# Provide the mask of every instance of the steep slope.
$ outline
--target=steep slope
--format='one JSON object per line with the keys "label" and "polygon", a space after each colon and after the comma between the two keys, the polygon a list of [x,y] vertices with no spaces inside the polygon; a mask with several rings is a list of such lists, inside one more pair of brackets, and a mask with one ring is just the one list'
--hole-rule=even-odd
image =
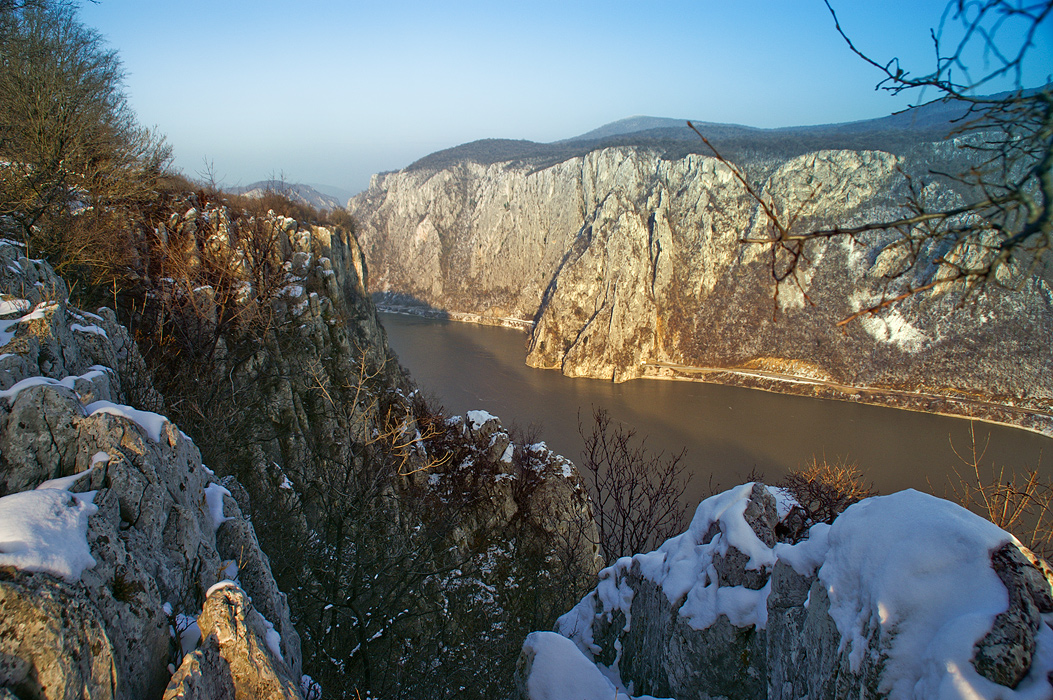
{"label": "steep slope", "polygon": [[[892,241],[887,235],[815,245],[808,252],[801,287],[781,283],[775,300],[765,249],[740,245],[741,238],[762,234],[767,219],[722,162],[697,154],[672,159],[646,147],[603,148],[544,168],[509,160],[485,165],[463,160],[443,169],[418,168],[374,177],[369,190],[349,203],[360,225],[359,238],[372,272],[372,290],[388,303],[420,304],[497,323],[513,317],[531,328],[527,363],[571,375],[614,379],[696,373],[692,368],[735,368],[754,373],[751,377],[723,375],[723,380],[769,385],[765,372],[794,375],[816,381],[783,389],[846,395],[916,407],[986,415],[1048,429],[1051,358],[1043,349],[1053,338],[1053,309],[1048,281],[1035,277],[1013,294],[995,289],[975,305],[959,308],[960,297],[951,290],[925,295],[840,330],[835,322],[880,299],[899,260],[882,250]],[[903,172],[923,181],[934,166],[952,170],[962,165],[963,151],[949,143],[913,145],[903,156],[881,151],[824,150],[790,158],[759,151],[741,160],[758,187],[773,197],[777,207],[810,226],[854,225],[892,215],[905,187]],[[935,399],[879,394],[859,395],[854,386],[967,397],[1039,409],[1039,415],[1008,412],[964,400],[952,406]],[[933,183],[925,193],[946,202],[957,201],[956,191]],[[929,266],[908,281],[917,285],[932,280],[941,270]]]}
{"label": "steep slope", "polygon": [[[535,441],[522,439],[492,416],[474,412],[465,417],[448,416],[422,399],[389,350],[374,305],[365,292],[366,268],[357,241],[344,230],[311,226],[273,215],[247,216],[216,202],[176,201],[163,226],[165,247],[155,269],[161,290],[137,306],[136,326],[146,331],[158,374],[176,379],[162,383],[217,472],[236,476],[243,487],[237,495],[251,517],[289,601],[302,642],[305,668],[328,697],[355,697],[357,692],[386,697],[500,696],[508,693],[518,646],[527,631],[554,620],[554,603],[580,592],[598,568],[591,505],[574,466]],[[188,346],[171,347],[188,336]],[[489,659],[486,672],[477,659]]]}
{"label": "steep slope", "polygon": [[[4,606],[0,686],[22,697],[299,697],[302,666],[312,677],[301,684],[307,696],[492,697],[509,693],[517,648],[530,629],[553,624],[556,609],[582,593],[600,566],[589,499],[573,464],[480,411],[450,418],[421,399],[389,351],[374,306],[364,291],[365,265],[354,238],[342,230],[313,227],[270,214],[254,217],[193,196],[168,202],[169,212],[145,240],[139,278],[148,293],[134,302],[117,297],[148,358],[108,308],[91,314],[69,306],[66,284],[43,261],[29,260],[18,242],[0,243],[0,550],[0,596]],[[178,415],[185,434],[161,414]]]}
{"label": "steep slope", "polygon": [[[203,464],[196,444],[159,412],[164,409],[134,342],[108,308],[92,314],[69,306],[66,285],[46,263],[25,257],[21,244],[0,239],[0,526],[0,651],[0,686],[10,698],[156,698],[162,695],[176,667],[200,666],[191,636],[195,632],[227,660],[197,671],[199,681],[262,697],[254,691],[267,676],[272,698],[299,698],[301,667],[300,643],[284,593],[278,589],[252,525],[227,489],[238,490],[234,480],[221,480]],[[244,624],[230,626],[228,607],[221,607],[212,618],[228,630],[218,637],[194,620],[224,586],[240,599]],[[177,677],[165,696],[217,697],[183,692]],[[237,649],[256,648],[252,663]]]}

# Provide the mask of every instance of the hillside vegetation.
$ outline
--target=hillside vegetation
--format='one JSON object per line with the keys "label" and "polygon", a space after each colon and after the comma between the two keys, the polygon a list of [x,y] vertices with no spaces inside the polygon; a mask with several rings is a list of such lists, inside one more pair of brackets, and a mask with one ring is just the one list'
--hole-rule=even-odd
{"label": "hillside vegetation", "polygon": [[[324,689],[325,697],[507,696],[522,638],[532,629],[551,626],[559,609],[586,590],[599,564],[588,497],[572,465],[488,416],[452,417],[422,398],[394,359],[365,288],[367,271],[345,210],[322,213],[271,188],[247,197],[195,184],[171,169],[165,141],[138,125],[123,96],[119,60],[66,4],[41,1],[0,4],[0,47],[6,60],[0,75],[0,225],[11,260],[2,293],[5,361],[44,375],[42,394],[78,384],[54,358],[73,352],[33,338],[75,336],[98,307],[113,338],[122,326],[142,365],[122,375],[119,400],[129,416],[144,411],[169,419],[178,444],[223,479],[268,559],[237,559],[242,582],[259,575],[277,582],[300,640],[307,696]],[[208,576],[187,575],[190,620],[212,594],[213,560]],[[147,692],[118,672],[111,690],[116,697],[159,697],[155,675]],[[92,472],[93,485],[105,477],[95,462],[54,463],[49,478]],[[17,646],[27,669],[45,664],[39,647]],[[79,600],[106,599],[83,580],[73,586]],[[130,596],[120,574],[105,582],[119,599]],[[164,619],[160,595],[145,601],[151,619]],[[44,311],[55,312],[54,334],[34,322]],[[156,522],[178,522],[172,508],[161,504]],[[138,665],[118,648],[118,670]],[[3,389],[22,377],[5,373]]]}

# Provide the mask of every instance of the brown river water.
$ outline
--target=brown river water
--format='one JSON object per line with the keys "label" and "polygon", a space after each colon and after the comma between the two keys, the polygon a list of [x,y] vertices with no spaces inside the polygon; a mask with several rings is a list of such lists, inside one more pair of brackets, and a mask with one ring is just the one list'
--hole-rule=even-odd
{"label": "brown river water", "polygon": [[[612,419],[634,427],[652,449],[675,453],[686,447],[685,459],[693,476],[686,497],[695,503],[713,487],[727,488],[742,482],[753,469],[763,474],[767,483],[775,483],[788,471],[816,458],[846,459],[857,464],[882,494],[911,487],[945,496],[953,468],[963,469],[951,446],[964,453],[970,447],[969,420],[881,407],[694,382],[642,379],[616,384],[604,380],[567,378],[555,371],[525,366],[525,334],[511,329],[382,313],[390,344],[422,390],[453,414],[480,409],[500,417],[504,425],[539,426],[541,439],[552,449],[578,463],[583,442],[577,430],[579,410],[587,421],[594,405],[608,409]],[[980,444],[987,443],[986,465],[1040,470],[1047,477],[1053,475],[1053,440],[1036,433],[975,421],[975,432]]]}

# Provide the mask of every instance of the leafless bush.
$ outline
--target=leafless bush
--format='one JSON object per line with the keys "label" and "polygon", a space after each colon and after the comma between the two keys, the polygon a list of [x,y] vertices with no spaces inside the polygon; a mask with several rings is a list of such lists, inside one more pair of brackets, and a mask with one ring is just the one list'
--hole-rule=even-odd
{"label": "leafless bush", "polygon": [[353,234],[356,230],[356,226],[355,221],[351,214],[346,209],[339,207],[324,213],[324,224],[337,227],[347,231]]}
{"label": "leafless bush", "polygon": [[832,523],[837,516],[852,504],[877,494],[872,485],[866,482],[858,466],[840,458],[834,462],[813,457],[810,463],[800,469],[789,472],[779,485],[789,491],[804,513],[807,526],[817,523]]}
{"label": "leafless bush", "polygon": [[608,560],[652,549],[667,538],[680,532],[684,525],[684,508],[681,500],[690,476],[684,474],[687,465],[682,462],[686,450],[668,456],[663,452],[652,453],[645,446],[646,438],[636,439],[636,430],[619,424],[613,425],[609,414],[604,408],[593,408],[593,425],[587,428],[579,415],[578,430],[585,443],[580,467],[589,477],[591,494],[594,500],[601,548]]}
{"label": "leafless bush", "polygon": [[952,449],[963,466],[951,468],[954,474],[950,479],[948,496],[963,506],[985,517],[1002,529],[1013,534],[1026,546],[1038,555],[1048,560],[1053,556],[1053,485],[1049,478],[1040,476],[1037,469],[1016,469],[993,465],[986,471],[983,466],[990,438],[979,444],[974,427],[970,422],[970,443],[967,450],[960,450],[952,444]]}
{"label": "leafless bush", "polygon": [[[63,275],[125,266],[131,237],[123,221],[134,219],[142,205],[151,198],[169,163],[171,151],[161,138],[138,125],[122,91],[123,72],[116,53],[106,48],[99,34],[79,23],[73,3],[44,0],[37,2],[10,2],[0,5],[0,161],[0,211],[18,224],[31,253],[46,255]],[[91,218],[90,226],[84,225],[81,217]]]}

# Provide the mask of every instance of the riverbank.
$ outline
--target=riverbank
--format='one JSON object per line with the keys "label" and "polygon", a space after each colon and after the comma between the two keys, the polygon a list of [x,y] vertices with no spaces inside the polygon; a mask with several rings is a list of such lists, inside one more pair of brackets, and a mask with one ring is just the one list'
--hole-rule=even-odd
{"label": "riverbank", "polygon": [[[1026,430],[1053,439],[1053,411],[1044,408],[1001,403],[988,398],[946,394],[930,390],[913,390],[891,387],[845,385],[827,379],[744,367],[701,367],[662,362],[643,364],[642,379],[698,382],[754,389],[774,393],[804,396],[895,408],[908,411],[975,420]],[[526,333],[532,329],[532,321],[511,317],[497,317],[436,309],[429,307],[378,303],[377,308],[382,312],[478,325],[510,328]]]}
{"label": "riverbank", "polygon": [[528,333],[533,327],[533,320],[510,317],[502,317],[484,316],[479,314],[449,311],[422,306],[401,305],[377,302],[375,307],[381,312],[412,316],[441,320],[448,320],[479,325],[502,327],[510,328]]}
{"label": "riverbank", "polygon": [[1025,430],[1053,438],[1053,413],[1038,408],[1015,406],[985,399],[887,387],[862,387],[840,384],[832,381],[746,368],[695,367],[668,363],[649,363],[644,366],[643,378],[650,379],[699,382],[742,387],[783,394],[789,394],[895,408],[903,410],[976,420]]}

